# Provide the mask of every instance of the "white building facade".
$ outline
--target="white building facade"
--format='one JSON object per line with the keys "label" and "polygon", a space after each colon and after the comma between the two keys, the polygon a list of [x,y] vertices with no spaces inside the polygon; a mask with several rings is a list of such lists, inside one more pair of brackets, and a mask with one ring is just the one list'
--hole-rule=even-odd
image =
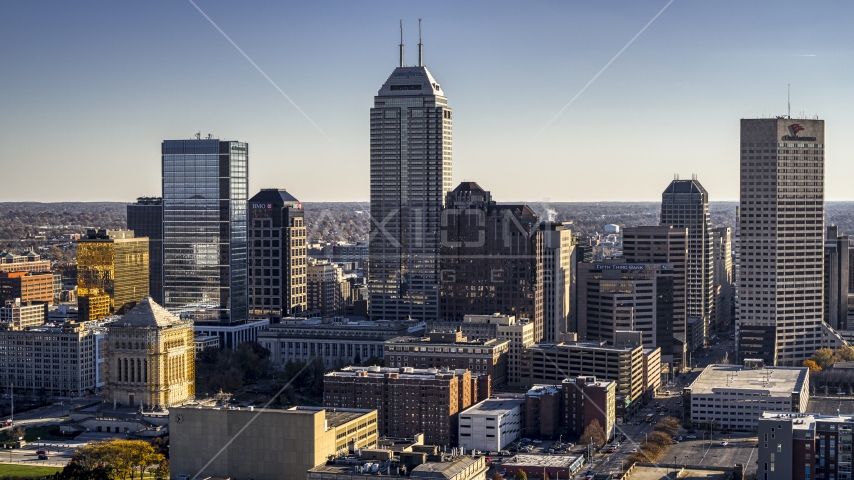
{"label": "white building facade", "polygon": [[459,431],[458,445],[469,450],[475,449],[487,452],[496,452],[501,450],[507,445],[521,437],[523,432],[523,418],[525,401],[521,399],[497,398],[490,398],[470,407],[459,414]]}

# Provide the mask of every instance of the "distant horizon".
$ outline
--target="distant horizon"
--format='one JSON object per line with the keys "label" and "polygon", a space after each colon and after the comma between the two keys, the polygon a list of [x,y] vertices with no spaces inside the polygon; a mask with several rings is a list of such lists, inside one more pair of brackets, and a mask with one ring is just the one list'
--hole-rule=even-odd
{"label": "distant horizon", "polygon": [[[519,204],[517,203],[529,204],[552,203],[557,204],[568,203],[623,204],[650,203],[661,203],[661,200],[636,200],[632,201],[610,200],[534,200],[532,201],[524,200],[497,201],[498,204]],[[135,203],[135,199],[132,201],[108,200],[79,201],[77,200],[63,200],[47,202],[34,201],[30,200],[10,201],[0,201],[0,205],[13,204],[42,204],[46,205],[66,203],[85,204],[112,203],[129,204]],[[369,204],[370,200],[305,200],[299,199],[303,204],[320,203],[354,203]],[[710,200],[709,204],[728,203],[739,203],[739,200]],[[854,203],[854,200],[826,200],[824,204],[833,203]]]}

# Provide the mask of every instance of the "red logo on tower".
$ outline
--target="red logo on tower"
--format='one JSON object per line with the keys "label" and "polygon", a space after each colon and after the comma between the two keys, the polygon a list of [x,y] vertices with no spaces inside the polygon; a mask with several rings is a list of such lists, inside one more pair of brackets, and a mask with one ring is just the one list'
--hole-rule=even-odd
{"label": "red logo on tower", "polygon": [[789,127],[792,133],[792,135],[796,135],[800,132],[804,130],[805,130],[805,128],[799,124],[793,124],[789,126]]}

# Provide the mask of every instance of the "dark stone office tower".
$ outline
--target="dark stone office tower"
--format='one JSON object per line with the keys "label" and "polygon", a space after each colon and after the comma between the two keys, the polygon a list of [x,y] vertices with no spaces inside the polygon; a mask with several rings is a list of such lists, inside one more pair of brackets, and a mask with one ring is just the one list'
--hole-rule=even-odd
{"label": "dark stone office tower", "polygon": [[127,205],[127,229],[134,231],[136,237],[148,237],[149,241],[149,295],[159,304],[163,304],[163,212],[162,197],[139,197],[136,203]]}
{"label": "dark stone office tower", "polygon": [[[441,284],[440,319],[462,321],[465,314],[491,314],[497,312],[535,320],[535,290],[537,277],[536,244],[538,217],[527,205],[499,205],[492,198],[490,192],[483,190],[476,182],[464,182],[446,196],[446,207],[442,215]],[[541,339],[543,326],[539,325],[537,329]]]}
{"label": "dark stone office tower", "polygon": [[849,271],[849,257],[850,243],[848,235],[839,235],[838,226],[827,226],[824,250],[824,321],[836,330],[848,330],[847,318],[848,312]]}
{"label": "dark stone office tower", "polygon": [[301,202],[284,190],[274,189],[263,189],[248,201],[249,251],[249,288],[250,316],[254,318],[270,318],[272,323],[278,323],[281,318],[299,314],[307,309],[306,263],[306,229],[304,223],[304,213]]}
{"label": "dark stone office tower", "polygon": [[696,179],[689,180],[674,179],[662,194],[661,216],[660,225],[688,229],[688,258],[686,268],[686,287],[687,317],[702,319],[703,337],[708,337],[712,324],[712,317],[714,310],[714,266],[712,238],[712,226],[710,217],[708,193]]}

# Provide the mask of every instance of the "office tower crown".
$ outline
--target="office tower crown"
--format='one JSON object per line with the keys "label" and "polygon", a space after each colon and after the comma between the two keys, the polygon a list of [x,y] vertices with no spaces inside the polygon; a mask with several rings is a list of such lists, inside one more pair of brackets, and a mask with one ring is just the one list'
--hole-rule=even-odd
{"label": "office tower crown", "polygon": [[426,67],[422,66],[417,67],[397,67],[389,77],[378,92],[378,96],[382,97],[387,96],[416,95],[428,95],[445,96],[439,83],[434,79]]}
{"label": "office tower crown", "polygon": [[704,187],[696,180],[686,180],[674,179],[671,183],[664,191],[663,194],[701,194],[708,195],[708,194]]}

